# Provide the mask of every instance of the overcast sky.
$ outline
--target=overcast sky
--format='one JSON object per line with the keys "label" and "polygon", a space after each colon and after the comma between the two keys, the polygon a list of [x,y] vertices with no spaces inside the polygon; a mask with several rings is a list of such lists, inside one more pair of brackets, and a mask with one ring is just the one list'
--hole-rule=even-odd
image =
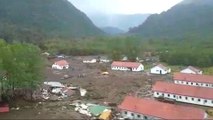
{"label": "overcast sky", "polygon": [[87,14],[99,13],[114,14],[129,14],[146,13],[160,13],[167,10],[173,6],[183,0],[68,0],[79,9]]}

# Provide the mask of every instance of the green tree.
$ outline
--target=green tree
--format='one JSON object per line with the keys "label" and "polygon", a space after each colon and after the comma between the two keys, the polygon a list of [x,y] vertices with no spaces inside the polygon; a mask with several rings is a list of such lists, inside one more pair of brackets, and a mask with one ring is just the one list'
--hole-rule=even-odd
{"label": "green tree", "polygon": [[1,64],[1,70],[5,72],[4,77],[7,80],[1,79],[1,84],[5,91],[6,89],[5,94],[9,95],[8,91],[13,91],[12,94],[13,96],[13,93],[16,88],[23,89],[27,89],[34,90],[40,83],[42,79],[43,67],[43,62],[42,58],[39,53],[41,53],[39,48],[33,45],[29,44],[13,43],[15,44],[1,44],[4,42],[0,41],[0,46],[1,54],[0,58]]}

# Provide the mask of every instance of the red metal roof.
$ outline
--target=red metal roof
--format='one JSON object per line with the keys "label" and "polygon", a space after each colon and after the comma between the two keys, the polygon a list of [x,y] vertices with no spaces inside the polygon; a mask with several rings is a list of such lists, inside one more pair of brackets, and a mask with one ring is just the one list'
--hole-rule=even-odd
{"label": "red metal roof", "polygon": [[141,64],[142,63],[134,62],[124,62],[118,61],[114,61],[111,65],[111,66],[122,67],[136,68],[138,68]]}
{"label": "red metal roof", "polygon": [[9,105],[5,103],[0,103],[0,113],[9,112]]}
{"label": "red metal roof", "polygon": [[70,64],[65,60],[61,60],[54,63],[60,66],[65,66]]}
{"label": "red metal roof", "polygon": [[213,89],[211,88],[198,87],[194,86],[190,86],[178,84],[163,82],[159,81],[157,82],[153,85],[152,90],[155,91],[167,93],[179,95],[195,97],[200,98],[210,99],[213,100]]}
{"label": "red metal roof", "polygon": [[119,108],[120,109],[129,111],[144,115],[151,116],[163,119],[204,119],[205,113],[203,110],[197,108],[181,106],[179,105],[170,104],[157,101],[149,99],[143,99],[130,96],[127,96],[121,104],[121,105],[118,106]]}
{"label": "red metal roof", "polygon": [[209,83],[213,84],[213,76],[207,75],[192,74],[182,73],[175,73],[173,76],[173,80],[179,80],[193,82],[208,83]]}

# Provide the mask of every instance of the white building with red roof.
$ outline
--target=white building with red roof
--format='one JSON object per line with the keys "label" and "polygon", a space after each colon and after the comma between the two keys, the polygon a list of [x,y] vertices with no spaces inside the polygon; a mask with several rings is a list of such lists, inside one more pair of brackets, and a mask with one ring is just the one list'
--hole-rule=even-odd
{"label": "white building with red roof", "polygon": [[150,73],[153,74],[167,74],[171,72],[171,69],[170,68],[165,66],[161,64],[157,64],[159,65],[153,67],[152,69],[151,67]]}
{"label": "white building with red roof", "polygon": [[69,63],[65,60],[59,60],[61,61],[57,61],[52,65],[52,69],[59,69],[57,70],[68,69],[69,67]]}
{"label": "white building with red roof", "polygon": [[213,89],[211,88],[198,87],[192,86],[183,85],[171,83],[157,81],[153,86],[152,90],[154,93],[154,97],[157,98],[165,98],[181,102],[189,103],[194,104],[206,106],[213,107]]}
{"label": "white building with red roof", "polygon": [[192,66],[188,66],[188,67],[180,71],[182,73],[195,74],[202,74],[202,70],[201,70],[197,68]]}
{"label": "white building with red roof", "polygon": [[167,120],[174,119],[180,120],[183,119],[203,119],[207,118],[207,115],[204,110],[192,107],[189,107],[177,105],[166,103],[160,102],[155,100],[149,99],[143,98],[145,99],[133,97],[128,95],[118,107],[121,112],[122,117],[130,119],[145,119],[143,120],[150,119],[169,119]]}
{"label": "white building with red roof", "polygon": [[144,68],[143,64],[136,62],[128,62],[114,61],[111,65],[111,69],[113,70],[128,71],[137,71],[137,72],[145,70],[144,69]]}
{"label": "white building with red roof", "polygon": [[195,86],[206,87],[213,88],[213,76],[207,75],[194,74],[180,73],[174,73],[173,78],[175,84],[179,84],[186,85]]}

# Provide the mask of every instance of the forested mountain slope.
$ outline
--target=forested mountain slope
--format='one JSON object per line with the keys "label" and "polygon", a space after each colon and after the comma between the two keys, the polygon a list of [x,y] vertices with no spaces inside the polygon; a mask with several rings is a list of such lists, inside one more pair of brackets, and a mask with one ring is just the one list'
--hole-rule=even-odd
{"label": "forested mountain slope", "polygon": [[80,37],[97,35],[101,35],[104,33],[100,29],[96,27],[86,15],[74,7],[71,3],[66,0],[0,0],[0,38],[8,40],[13,40],[30,41],[39,40],[45,37],[60,37],[65,38]]}
{"label": "forested mountain slope", "polygon": [[213,0],[184,0],[184,1],[178,4],[167,11],[160,14],[154,14],[147,18],[147,20],[142,24],[141,25],[130,30],[129,33],[151,38],[212,38],[213,30]]}

